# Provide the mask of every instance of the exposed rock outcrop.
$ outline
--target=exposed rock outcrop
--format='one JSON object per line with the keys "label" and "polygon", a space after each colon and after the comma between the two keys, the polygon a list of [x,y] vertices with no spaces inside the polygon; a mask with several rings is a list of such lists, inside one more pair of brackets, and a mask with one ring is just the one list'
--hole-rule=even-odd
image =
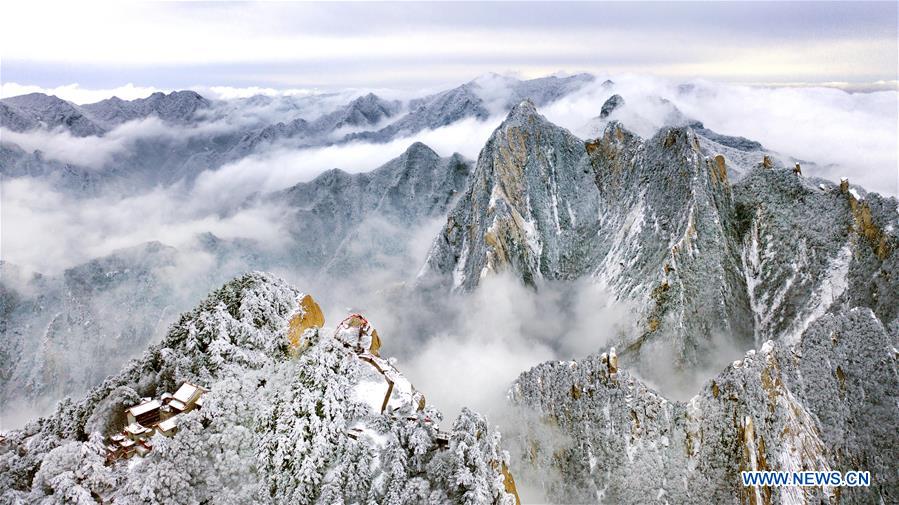
{"label": "exposed rock outcrop", "polygon": [[738,231],[741,238],[743,268],[753,312],[756,344],[771,339],[795,339],[815,319],[836,308],[869,307],[888,326],[899,318],[899,285],[895,272],[899,271],[899,230],[896,225],[897,199],[871,194],[860,200],[848,192],[843,193],[836,184],[809,177],[794,177],[789,168],[752,171],[734,187],[734,197]]}
{"label": "exposed rock outcrop", "polygon": [[298,311],[290,318],[289,323],[288,340],[292,350],[297,353],[302,352],[310,343],[302,338],[306,331],[315,328],[321,328],[325,322],[324,316],[320,307],[310,294],[302,294],[298,300]]}
{"label": "exposed rock outcrop", "polygon": [[482,276],[505,270],[513,271],[529,284],[534,285],[541,279],[570,279],[585,274],[594,256],[590,246],[596,241],[599,194],[593,183],[582,142],[567,131],[553,125],[537,113],[533,103],[524,101],[513,109],[482,150],[467,189],[448,217],[447,223],[435,242],[419,278],[421,284],[442,284],[457,290],[470,290],[477,285]]}
{"label": "exposed rock outcrop", "polygon": [[[834,500],[844,503],[894,502],[899,495],[895,479],[899,450],[892,427],[899,423],[896,336],[890,335],[870,309],[856,309],[823,317],[811,325],[794,344],[768,342],[757,352],[752,350],[706,384],[698,394],[687,402],[669,401],[624,370],[614,379],[597,355],[575,362],[545,363],[521,375],[511,390],[512,399],[526,410],[535,409],[539,418],[519,433],[518,472],[541,481],[553,503],[609,502],[616,503],[646,503],[664,500],[673,503],[805,503]],[[798,471],[814,470],[831,471],[870,470],[872,487],[839,488],[743,487],[739,472],[747,470]]]}
{"label": "exposed rock outcrop", "polygon": [[603,103],[600,113],[600,119],[606,119],[616,110],[624,105],[625,101],[623,97],[617,94],[613,95]]}

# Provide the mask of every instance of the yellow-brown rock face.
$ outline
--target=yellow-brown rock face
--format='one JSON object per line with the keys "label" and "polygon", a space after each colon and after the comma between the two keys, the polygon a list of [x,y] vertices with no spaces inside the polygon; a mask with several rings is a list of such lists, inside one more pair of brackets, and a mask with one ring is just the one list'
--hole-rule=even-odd
{"label": "yellow-brown rock face", "polygon": [[303,347],[302,338],[304,332],[309,328],[320,327],[324,325],[324,316],[320,307],[314,299],[310,295],[306,294],[298,301],[299,305],[299,310],[290,320],[289,325],[288,340],[292,350],[297,351],[301,351]]}

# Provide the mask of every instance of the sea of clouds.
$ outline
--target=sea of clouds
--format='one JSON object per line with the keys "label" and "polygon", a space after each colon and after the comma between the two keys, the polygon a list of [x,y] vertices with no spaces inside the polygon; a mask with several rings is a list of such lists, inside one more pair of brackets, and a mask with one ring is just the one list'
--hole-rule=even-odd
{"label": "sea of clouds", "polygon": [[[133,193],[74,196],[42,179],[30,177],[5,178],[2,184],[1,259],[28,271],[54,275],[86,261],[153,240],[177,247],[183,259],[182,284],[191,285],[194,279],[207,279],[214,262],[204,260],[196,236],[208,231],[223,239],[247,239],[273,252],[290,246],[284,240],[285,210],[267,201],[265,195],[310,180],[331,167],[354,173],[372,170],[402,153],[413,142],[422,141],[443,156],[458,152],[472,161],[504,117],[503,98],[508,96],[510,79],[487,76],[475,81],[493,114],[486,120],[469,119],[384,143],[352,142],[300,149],[277,143],[265,150],[200,174],[192,181],[145,188]],[[443,220],[436,220],[414,232],[407,246],[409,261],[365,278],[321,280],[289,270],[275,272],[322,297],[332,324],[351,308],[365,309],[384,336],[386,353],[400,356],[399,366],[431,400],[452,415],[465,405],[502,417],[500,405],[510,382],[522,371],[549,359],[572,359],[603,349],[614,336],[629,329],[629,309],[589,283],[544,287],[538,294],[503,276],[488,280],[476,293],[444,303],[438,311],[433,304],[391,296],[386,287],[410,281],[422,262]],[[897,90],[854,93],[832,88],[742,86],[703,81],[685,83],[645,76],[613,75],[614,87],[603,86],[604,76],[539,111],[552,121],[585,138],[597,132],[591,131],[603,102],[613,94],[621,94],[628,104],[616,118],[642,136],[649,136],[662,126],[673,105],[685,115],[722,134],[743,136],[761,142],[767,149],[816,163],[811,175],[835,180],[844,175],[868,190],[897,195]],[[216,100],[212,115],[200,124],[173,126],[152,118],[124,124],[101,137],[74,137],[64,131],[0,132],[3,141],[30,151],[40,150],[48,158],[95,168],[100,175],[114,169],[116,157],[149,138],[166,138],[173,142],[188,142],[192,137],[225,132],[301,117],[309,121],[368,91],[356,89],[339,91],[209,88],[199,91]],[[154,88],[130,85],[116,90],[86,90],[74,84],[49,90],[6,83],[3,95],[44,90],[82,104],[115,95],[127,98],[146,96]],[[377,90],[384,96],[403,100],[423,94]],[[670,392],[679,398],[696,385],[692,378]],[[251,260],[229,266],[236,272],[255,269]],[[742,351],[722,348],[722,361]],[[215,286],[195,286],[198,297]],[[649,379],[665,386],[664,376]],[[248,101],[259,94],[270,100]]]}

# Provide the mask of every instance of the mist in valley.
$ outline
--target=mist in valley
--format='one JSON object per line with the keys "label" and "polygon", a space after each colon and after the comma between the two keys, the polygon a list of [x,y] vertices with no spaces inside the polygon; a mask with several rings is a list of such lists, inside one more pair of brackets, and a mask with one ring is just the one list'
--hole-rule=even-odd
{"label": "mist in valley", "polygon": [[[5,286],[27,299],[81,265],[155,241],[167,247],[164,260],[144,260],[147,271],[116,289],[92,293],[90,313],[110,315],[106,330],[126,328],[136,345],[120,341],[99,346],[51,342],[58,375],[36,402],[14,404],[2,420],[4,428],[19,427],[25,419],[48,412],[60,395],[77,395],[158,340],[178,314],[197,304],[208,292],[242,271],[269,270],[315,296],[325,310],[328,327],[336,324],[350,312],[363,312],[383,336],[384,354],[398,358],[398,367],[450,418],[467,405],[502,423],[507,389],[518,374],[543,361],[576,359],[603,351],[636,331],[633,306],[642,301],[617,298],[587,278],[569,283],[547,283],[528,288],[510,274],[488,277],[473,293],[435,294],[415,289],[415,278],[446,218],[431,218],[411,229],[401,229],[387,217],[372,215],[349,245],[379,265],[343,276],[308,267],[291,254],[297,239],[287,234],[295,211],[271,196],[335,167],[350,173],[365,173],[402,154],[412,142],[423,142],[443,157],[459,153],[473,165],[484,143],[505,116],[504,99],[510,94],[511,77],[489,75],[474,80],[491,113],[486,119],[466,118],[438,129],[427,129],[382,143],[354,141],[299,148],[278,140],[258,152],[171,184],[158,184],[124,193],[116,189],[83,195],[68,193],[41,176],[3,178],[2,250]],[[634,75],[603,76],[540,108],[542,115],[586,139],[600,134],[595,120],[604,101],[617,93],[629,104],[612,117],[647,138],[668,121],[673,107],[720,133],[746,136],[773,150],[815,162],[808,175],[832,179],[845,175],[870,190],[896,195],[896,180],[888,170],[867,170],[871,166],[896,166],[895,92],[849,93],[836,89],[751,87],[700,81],[687,83]],[[259,89],[223,89],[198,124],[164,125],[156,118],[127,122],[101,137],[75,137],[64,131],[2,132],[3,140],[57,161],[91,167],[98,177],[115,176],[121,156],[147,140],[181,146],[203,136],[236,134],[248,127],[299,117],[311,120],[364,93],[364,89],[322,94],[274,94],[254,105],[246,102]],[[633,365],[634,372],[672,398],[687,399],[708,379],[747,350],[733,347],[724,334],[710,346],[710,369],[685,370],[667,360],[668,350],[660,349]],[[153,284],[152,316],[130,328],[128,318],[147,314],[121,292],[140,292],[142,281]],[[35,356],[49,344],[42,341],[40,328],[27,328],[24,353]],[[375,247],[377,236],[403,237],[387,254]],[[378,91],[403,103],[421,93]],[[85,362],[95,358],[98,349],[109,351],[95,369]],[[81,377],[69,371],[85,367],[94,371]]]}

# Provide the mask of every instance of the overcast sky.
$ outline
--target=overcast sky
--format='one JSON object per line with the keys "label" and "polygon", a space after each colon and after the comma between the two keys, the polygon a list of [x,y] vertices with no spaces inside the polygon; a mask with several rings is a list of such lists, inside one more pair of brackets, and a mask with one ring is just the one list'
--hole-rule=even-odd
{"label": "overcast sky", "polygon": [[3,83],[29,84],[46,88],[75,84],[85,88],[116,88],[126,84],[163,89],[221,85],[290,88],[375,87],[414,88],[455,84],[486,72],[515,73],[528,77],[558,72],[586,71],[601,75],[628,72],[645,73],[678,78],[705,78],[732,82],[797,83],[895,81],[897,72],[897,3],[828,2],[612,3],[404,3],[326,4],[118,3],[101,5],[69,2],[51,6],[32,2],[6,2],[2,8],[4,22],[0,37]]}

